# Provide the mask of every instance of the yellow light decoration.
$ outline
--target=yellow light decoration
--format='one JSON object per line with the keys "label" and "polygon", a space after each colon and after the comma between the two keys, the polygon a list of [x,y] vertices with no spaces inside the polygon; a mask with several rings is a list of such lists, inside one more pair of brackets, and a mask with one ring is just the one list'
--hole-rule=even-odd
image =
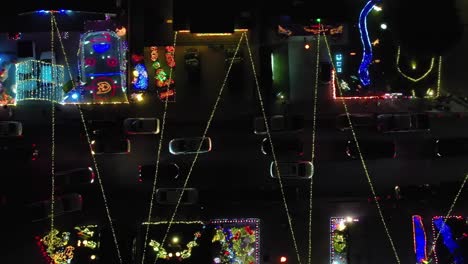
{"label": "yellow light decoration", "polygon": [[126,35],[127,31],[125,27],[123,26],[118,28],[117,27],[116,32],[117,36],[122,37],[124,37]]}
{"label": "yellow light decoration", "polygon": [[443,62],[442,56],[439,56],[438,72],[437,85],[436,97],[439,97],[440,96],[441,86],[441,78],[442,64],[442,60]]}
{"label": "yellow light decoration", "polygon": [[[169,252],[168,254],[168,250],[163,247],[160,243],[152,239],[150,240],[149,245],[149,246],[153,248],[153,251],[156,252],[157,259],[158,258],[164,259],[176,257],[179,258],[186,259],[191,257],[191,253],[193,248],[198,246],[197,239],[201,236],[201,232],[195,232],[194,235],[194,239],[190,241],[186,244],[185,249],[180,252],[179,251],[175,252]],[[178,237],[173,237],[173,244],[174,242],[174,238],[177,238],[177,242],[174,243],[178,243],[179,239]]]}
{"label": "yellow light decoration", "polygon": [[[398,47],[397,53],[396,64],[398,72],[404,77],[409,80],[413,82],[417,82],[427,77],[430,72],[432,71],[434,64],[435,58],[433,57],[432,56],[430,66],[428,70],[428,71],[418,78],[414,78],[409,76],[402,72],[402,71],[399,66],[400,60],[400,47]],[[415,65],[417,64],[413,64]],[[413,66],[415,67],[417,66]],[[416,68],[412,68],[414,69]]]}

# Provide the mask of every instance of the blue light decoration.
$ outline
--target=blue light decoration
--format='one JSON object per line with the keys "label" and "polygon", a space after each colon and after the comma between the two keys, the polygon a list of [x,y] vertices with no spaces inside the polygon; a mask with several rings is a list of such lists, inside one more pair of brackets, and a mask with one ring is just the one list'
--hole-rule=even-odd
{"label": "blue light decoration", "polygon": [[93,48],[95,52],[100,53],[104,53],[108,51],[110,49],[111,45],[108,43],[95,43],[97,44],[93,44]]}
{"label": "blue light decoration", "polygon": [[343,68],[343,57],[341,53],[337,53],[339,54],[335,54],[335,60],[336,72],[338,73],[342,73],[343,69],[342,66]]}
{"label": "blue light decoration", "polygon": [[[450,227],[446,222],[447,218],[443,217],[434,217],[433,220],[433,224],[439,231],[442,238],[442,240],[444,244],[452,256],[453,258],[453,263],[456,264],[463,264],[465,263],[462,255],[460,251],[460,247],[456,241],[455,240],[452,231]],[[435,262],[438,262],[437,258]]]}
{"label": "blue light decoration", "polygon": [[416,262],[418,263],[422,263],[427,260],[427,254],[426,250],[427,246],[427,240],[425,231],[421,216],[417,215],[413,215],[412,218],[413,229],[413,233],[414,251],[416,255]]}
{"label": "blue light decoration", "polygon": [[15,72],[17,91],[16,98],[17,102],[28,100],[43,100],[61,102],[63,98],[63,92],[62,88],[64,84],[64,67],[61,65],[47,63],[42,61],[32,60],[27,60],[16,64],[16,74]]}
{"label": "blue light decoration", "polygon": [[373,55],[372,54],[372,45],[369,36],[367,28],[367,17],[369,13],[373,10],[376,3],[380,2],[380,0],[369,0],[361,11],[359,18],[359,22],[358,24],[362,43],[363,47],[363,57],[361,63],[359,67],[358,74],[361,82],[365,87],[371,84],[369,73],[369,65],[371,64]]}
{"label": "blue light decoration", "polygon": [[145,66],[143,63],[140,63],[136,64],[134,69],[133,74],[134,77],[132,82],[134,87],[133,88],[137,90],[146,90],[148,87],[148,74]]}

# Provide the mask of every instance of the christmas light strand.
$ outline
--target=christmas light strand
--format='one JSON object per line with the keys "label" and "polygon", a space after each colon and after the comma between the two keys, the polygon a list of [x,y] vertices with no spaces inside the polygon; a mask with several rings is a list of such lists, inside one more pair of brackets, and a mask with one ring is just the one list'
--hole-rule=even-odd
{"label": "christmas light strand", "polygon": [[437,99],[440,95],[441,89],[441,79],[442,63],[443,61],[442,56],[439,56],[438,70],[437,85],[436,97]]}
{"label": "christmas light strand", "polygon": [[[427,77],[432,70],[434,65],[435,59],[433,56],[431,59],[430,66],[428,70],[422,75],[418,78],[414,78],[407,75],[402,71],[399,65],[400,61],[400,46],[398,46],[397,53],[396,62],[396,66],[399,73],[404,77],[409,80],[413,82],[418,82]],[[439,63],[439,70],[440,68],[440,61]]]}
{"label": "christmas light strand", "polygon": [[[163,115],[161,125],[161,129],[159,142],[157,150],[156,159],[155,171],[152,190],[151,196],[150,198],[147,222],[150,222],[152,216],[152,212],[154,203],[154,199],[156,192],[158,174],[159,170],[161,151],[163,142],[165,127],[167,112],[169,95],[165,99]],[[144,246],[147,243],[149,231],[149,225],[146,226],[144,241]],[[175,59],[175,53],[177,38],[177,31],[175,31],[173,40],[174,54]],[[143,249],[141,264],[143,264],[146,256],[146,246]],[[173,67],[170,67],[169,74],[169,80],[172,80]],[[170,87],[171,82],[167,82],[167,87]]]}
{"label": "christmas light strand", "polygon": [[281,176],[279,169],[278,164],[270,131],[265,110],[259,83],[255,66],[247,35],[246,36],[246,43],[251,64],[254,78],[258,97],[261,108],[265,126],[268,137],[268,140],[270,145],[275,167],[275,169],[279,184],[283,202],[287,217],[289,227],[291,235],[293,240],[293,244],[295,251],[298,263],[301,264],[301,260],[293,227],[292,220],[286,198],[283,184]]}
{"label": "christmas light strand", "polygon": [[[97,161],[94,155],[91,154],[92,159],[95,169],[96,175],[98,182],[103,198],[105,208],[111,231],[117,254],[118,259],[120,264],[123,263],[114,226],[114,225],[112,220],[108,203],[104,188],[101,177],[100,172]],[[66,64],[66,68],[68,69],[70,80],[73,80],[70,70],[69,63],[60,32],[58,25],[53,15],[52,15],[59,40]],[[78,108],[81,119],[88,144],[90,153],[92,153],[90,136],[88,128],[86,124],[86,121],[80,105],[78,103],[76,108]]]}
{"label": "christmas light strand", "polygon": [[[313,180],[315,168],[314,164],[315,154],[316,129],[316,123],[318,90],[319,79],[318,77],[319,73],[320,55],[320,40],[321,34],[317,34],[316,59],[316,69],[315,73],[314,94],[313,112],[312,135],[312,153],[311,160],[313,167],[313,172],[310,179],[309,200],[309,218],[308,241],[308,264],[311,264],[312,260],[312,218],[313,196]],[[319,29],[323,28],[322,24],[319,24]]]}
{"label": "christmas light strand", "polygon": [[[50,208],[51,212],[50,233],[52,233],[55,228],[55,220],[54,222],[55,214],[55,105],[53,101],[51,101],[51,204]],[[54,17],[51,13],[50,21],[51,29],[51,41],[52,63],[52,69],[55,63],[54,48]],[[54,70],[52,70],[52,75],[53,75]],[[55,89],[55,84],[54,87]]]}
{"label": "christmas light strand", "polygon": [[[177,212],[181,202],[184,193],[194,167],[199,155],[199,153],[203,144],[203,140],[200,140],[199,147],[198,145],[197,151],[193,160],[179,196],[178,200],[171,217],[165,234],[161,243],[159,244],[164,244],[169,232]],[[231,60],[228,69],[226,73],[222,84],[219,91],[218,95],[214,104],[207,123],[203,134],[202,138],[205,138],[210,127],[215,114],[223,92],[225,87],[232,67],[235,60]],[[237,55],[242,41],[244,37],[246,37],[245,31],[241,36],[235,50],[234,57]],[[154,264],[157,262],[158,258],[155,258]]]}
{"label": "christmas light strand", "polygon": [[[347,117],[353,138],[355,144],[358,151],[360,161],[373,196],[373,198],[377,207],[379,215],[390,243],[392,249],[395,257],[396,262],[399,264],[401,263],[397,251],[386,222],[376,193],[375,188],[373,183],[362,152],[358,141],[356,132],[354,129],[351,118],[346,101],[347,100],[342,99],[343,106]],[[328,43],[327,37],[325,34],[324,38],[326,45],[328,53],[330,59],[332,64],[332,68],[335,69],[335,66],[332,57],[330,47]],[[338,89],[339,93],[340,93],[340,97],[343,97],[341,89]],[[338,77],[336,77],[338,82],[339,83]]]}

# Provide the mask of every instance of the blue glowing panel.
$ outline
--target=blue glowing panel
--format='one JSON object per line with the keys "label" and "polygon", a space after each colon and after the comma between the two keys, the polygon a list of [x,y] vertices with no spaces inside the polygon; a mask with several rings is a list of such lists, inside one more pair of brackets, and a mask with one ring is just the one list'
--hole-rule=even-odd
{"label": "blue glowing panel", "polygon": [[133,73],[133,78],[134,78],[132,82],[133,84],[133,88],[136,90],[146,90],[148,87],[148,74],[145,65],[141,63],[137,64],[136,63]]}
{"label": "blue glowing panel", "polygon": [[421,263],[426,260],[427,260],[427,254],[426,250],[427,246],[427,240],[425,231],[422,219],[422,217],[418,215],[414,215],[413,217],[412,215],[413,231],[414,250],[416,257],[416,259],[417,263]]}
{"label": "blue glowing panel", "polygon": [[363,57],[361,63],[359,67],[358,74],[361,82],[364,86],[368,86],[371,82],[369,72],[369,67],[372,61],[373,54],[372,53],[372,47],[367,28],[367,18],[368,14],[372,11],[376,3],[380,2],[380,0],[369,0],[366,4],[362,10],[359,17],[359,30],[363,47]]}
{"label": "blue glowing panel", "polygon": [[342,67],[343,65],[343,57],[341,53],[337,54],[335,54],[335,64],[337,73],[342,73],[343,69]]}
{"label": "blue glowing panel", "polygon": [[467,224],[467,220],[460,216],[452,216],[447,218],[445,217],[437,216],[433,218],[433,227],[434,237],[437,237],[437,234],[440,233],[439,239],[436,241],[435,256],[436,263],[443,263],[466,264],[465,260],[467,259],[466,240],[467,232],[466,234]]}
{"label": "blue glowing panel", "polygon": [[[74,99],[70,102],[80,101],[77,103],[108,103],[127,102],[126,89],[126,61],[125,56],[126,50],[124,46],[123,40],[112,31],[98,31],[94,32],[88,32],[82,35],[80,42],[79,55],[79,61],[80,78],[81,84],[74,89],[70,91],[67,98]],[[78,98],[75,94],[79,94]]]}

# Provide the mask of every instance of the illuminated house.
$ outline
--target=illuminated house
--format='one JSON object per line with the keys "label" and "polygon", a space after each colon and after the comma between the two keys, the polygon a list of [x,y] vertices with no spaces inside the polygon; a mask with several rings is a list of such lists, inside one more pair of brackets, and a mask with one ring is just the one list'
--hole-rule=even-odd
{"label": "illuminated house", "polygon": [[61,102],[63,97],[63,92],[62,87],[64,83],[64,68],[63,66],[35,60],[25,60],[27,61],[20,62],[16,64],[16,79],[17,91],[16,98],[17,102],[28,100],[43,100]]}

